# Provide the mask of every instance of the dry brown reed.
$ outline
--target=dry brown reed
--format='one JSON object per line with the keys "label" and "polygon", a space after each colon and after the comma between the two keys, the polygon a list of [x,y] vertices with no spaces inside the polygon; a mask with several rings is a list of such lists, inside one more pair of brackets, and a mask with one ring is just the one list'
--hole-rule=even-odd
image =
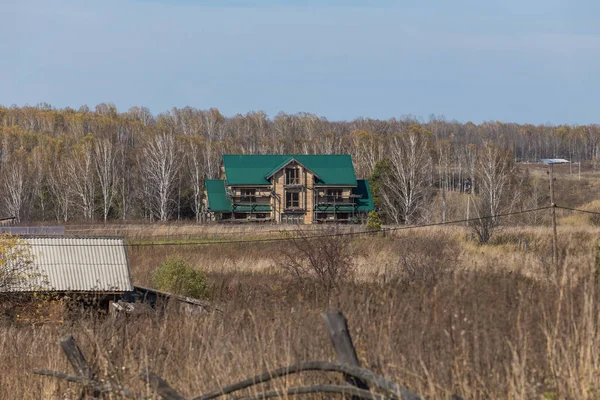
{"label": "dry brown reed", "polygon": [[[206,271],[211,287],[211,298],[224,312],[192,316],[171,312],[161,315],[101,317],[86,316],[57,325],[33,325],[4,321],[0,327],[0,361],[5,369],[0,376],[0,398],[73,398],[78,394],[70,384],[30,374],[33,368],[69,370],[57,344],[60,335],[73,334],[100,373],[136,391],[150,394],[137,377],[137,369],[149,365],[187,396],[197,395],[265,370],[304,360],[334,360],[335,356],[318,315],[325,310],[339,310],[345,312],[362,364],[432,399],[445,398],[453,392],[470,399],[507,398],[592,399],[600,397],[600,349],[598,331],[600,316],[594,254],[599,229],[560,228],[559,242],[562,250],[558,269],[549,264],[550,244],[547,228],[503,229],[484,247],[469,239],[469,230],[463,227],[398,231],[394,235],[352,238],[351,255],[361,267],[355,278],[333,293],[326,293],[317,283],[293,281],[277,267],[274,257],[282,242],[176,247],[142,247],[129,249],[136,283],[147,284],[150,272],[166,257],[176,253]],[[335,378],[309,375],[287,379],[274,384],[278,389],[304,382],[328,382]],[[429,269],[429,274],[416,274],[417,268]]]}

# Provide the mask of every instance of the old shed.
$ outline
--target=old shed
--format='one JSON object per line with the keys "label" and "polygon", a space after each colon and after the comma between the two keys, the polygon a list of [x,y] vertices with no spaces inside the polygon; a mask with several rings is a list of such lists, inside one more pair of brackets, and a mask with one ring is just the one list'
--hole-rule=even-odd
{"label": "old shed", "polygon": [[133,288],[124,239],[120,238],[92,237],[62,237],[23,237],[24,241],[29,247],[35,269],[44,281],[37,281],[41,289],[57,292],[87,292],[120,293],[131,292]]}
{"label": "old shed", "polygon": [[27,275],[27,279],[20,279],[18,283],[5,288],[0,291],[13,293],[44,292],[60,298],[67,298],[78,301],[88,302],[93,301],[96,306],[107,309],[110,302],[129,297],[133,292],[133,287],[125,243],[123,238],[107,237],[32,236],[20,236],[19,241],[19,247],[26,250],[29,260],[29,271],[34,272]]}

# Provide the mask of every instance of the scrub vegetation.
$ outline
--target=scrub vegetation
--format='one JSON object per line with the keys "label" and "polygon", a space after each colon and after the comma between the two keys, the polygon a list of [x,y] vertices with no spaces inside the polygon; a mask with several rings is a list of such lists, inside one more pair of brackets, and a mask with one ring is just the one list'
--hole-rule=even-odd
{"label": "scrub vegetation", "polygon": [[[342,310],[346,315],[362,364],[430,398],[445,398],[453,392],[468,398],[569,398],[594,399],[600,395],[598,332],[599,317],[596,249],[599,227],[559,227],[560,263],[552,266],[549,230],[545,227],[502,228],[488,244],[481,245],[466,227],[438,227],[346,239],[345,245],[320,241],[317,258],[332,254],[352,261],[353,271],[343,269],[335,285],[328,285],[314,269],[297,272],[286,265],[290,260],[280,254],[283,242],[220,244],[177,247],[134,247],[130,249],[134,279],[138,284],[150,285],[155,270],[174,253],[190,265],[205,272],[210,302],[221,310],[190,316],[174,309],[164,314],[99,316],[86,314],[57,324],[34,324],[5,319],[0,326],[0,359],[6,370],[0,377],[0,398],[52,398],[77,397],[77,386],[30,374],[33,368],[70,370],[57,344],[61,335],[73,334],[98,371],[135,390],[144,392],[136,372],[146,364],[190,397],[262,371],[304,360],[336,360],[318,315],[325,310]],[[294,377],[277,385],[294,386],[302,380],[314,382],[315,376]],[[299,239],[284,244],[300,251],[311,240]]]}
{"label": "scrub vegetation", "polygon": [[[558,208],[558,262],[553,263],[550,209],[528,211],[549,205],[547,168],[536,162],[541,157],[565,157],[575,162],[554,168],[557,205],[598,212],[600,131],[598,126],[534,126],[491,122],[477,125],[434,118],[424,122],[410,117],[385,121],[363,120],[332,122],[307,114],[267,116],[259,112],[227,118],[215,110],[177,109],[155,116],[139,106],[122,113],[107,103],[93,109],[57,110],[49,106],[1,108],[0,203],[21,222],[63,223],[68,234],[125,235],[134,283],[205,299],[215,310],[190,314],[170,306],[165,313],[99,315],[84,309],[61,321],[41,323],[6,312],[0,320],[0,398],[77,398],[77,386],[30,373],[34,368],[70,370],[57,343],[61,335],[72,334],[100,373],[140,393],[149,393],[138,378],[139,368],[149,366],[190,398],[259,372],[305,360],[332,360],[336,359],[318,315],[323,311],[341,310],[346,315],[361,364],[433,400],[455,393],[467,399],[600,399],[599,276],[600,217]],[[377,205],[366,226],[335,226],[220,225],[209,221],[202,207],[204,180],[218,177],[220,156],[226,153],[351,153],[358,177],[370,179]],[[316,376],[295,376],[274,385],[292,386]]]}

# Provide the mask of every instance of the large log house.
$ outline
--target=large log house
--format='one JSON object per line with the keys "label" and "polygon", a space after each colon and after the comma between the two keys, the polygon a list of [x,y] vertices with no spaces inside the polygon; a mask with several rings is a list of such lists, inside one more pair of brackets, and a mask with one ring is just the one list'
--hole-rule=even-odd
{"label": "large log house", "polygon": [[327,222],[364,222],[368,212],[374,209],[371,192],[367,180],[357,180],[350,155],[223,155],[223,160],[220,180],[206,180],[206,208],[217,219],[223,221],[264,221],[287,224],[307,224]]}

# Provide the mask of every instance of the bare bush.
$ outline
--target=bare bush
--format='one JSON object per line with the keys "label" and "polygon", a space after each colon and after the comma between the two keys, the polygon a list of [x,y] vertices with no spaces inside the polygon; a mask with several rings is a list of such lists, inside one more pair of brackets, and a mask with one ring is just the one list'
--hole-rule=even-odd
{"label": "bare bush", "polygon": [[479,218],[471,225],[474,232],[478,236],[479,243],[484,244],[489,243],[490,239],[491,239],[493,234],[497,227],[497,223],[491,218]]}
{"label": "bare bush", "polygon": [[388,273],[385,280],[397,280],[409,283],[417,282],[427,285],[436,285],[444,276],[453,271],[457,262],[457,256],[458,250],[449,244],[451,242],[444,238],[420,237],[407,237],[401,239],[400,244],[402,249],[398,255],[395,263],[392,268],[388,268]]}
{"label": "bare bush", "polygon": [[484,212],[490,208],[488,199],[486,196],[473,201],[477,220],[470,222],[471,229],[478,236],[479,243],[484,244],[488,243],[499,224],[499,219],[494,215],[485,215]]}
{"label": "bare bush", "polygon": [[298,230],[296,235],[286,242],[280,253],[276,258],[279,265],[287,272],[298,280],[315,279],[328,292],[337,287],[343,281],[351,277],[354,269],[353,260],[349,252],[349,244],[348,237],[339,235],[339,229],[333,227],[325,229],[316,235],[312,232],[304,230]]}

